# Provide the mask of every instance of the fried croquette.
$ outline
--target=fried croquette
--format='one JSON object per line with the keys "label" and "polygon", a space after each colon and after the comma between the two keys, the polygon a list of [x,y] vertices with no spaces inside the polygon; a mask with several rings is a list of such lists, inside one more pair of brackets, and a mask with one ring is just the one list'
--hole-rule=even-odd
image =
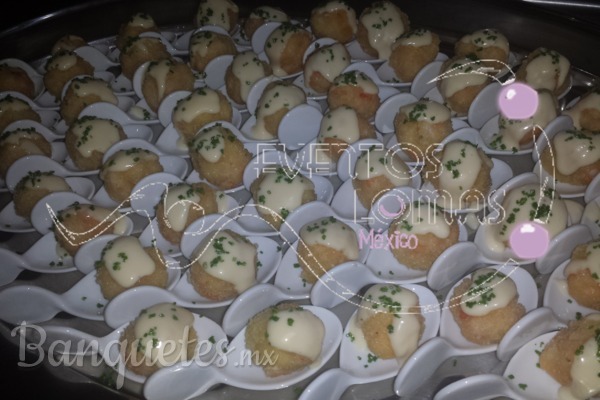
{"label": "fried croquette", "polygon": [[230,230],[224,230],[209,235],[197,248],[193,262],[190,268],[190,281],[196,291],[206,298],[216,301],[221,301],[232,299],[256,283],[257,255],[257,247],[246,238]]}
{"label": "fried croquette", "polygon": [[54,171],[46,172],[36,171],[29,171],[18,183],[15,187],[13,198],[15,210],[16,214],[30,221],[31,210],[44,197],[53,192],[67,191],[71,191],[70,187],[63,177],[54,175]]}
{"label": "fried croquette", "polygon": [[100,172],[100,177],[104,184],[105,189],[110,198],[119,203],[128,204],[132,189],[141,179],[149,175],[163,171],[163,168],[159,161],[159,156],[148,150],[137,148],[133,148],[125,150],[121,150],[112,155],[103,165]]}
{"label": "fried croquette", "polygon": [[313,34],[318,38],[329,37],[343,44],[348,43],[354,39],[357,29],[357,20],[355,10],[342,1],[335,0],[327,2],[323,5],[312,10],[310,18],[310,24]]}
{"label": "fried croquette", "polygon": [[31,155],[44,155],[51,158],[52,152],[52,148],[49,142],[39,133],[33,128],[17,129],[5,132],[0,137],[0,176],[4,179],[9,168],[14,162],[23,157]]}
{"label": "fried croquette", "polygon": [[[426,100],[422,100],[415,103],[409,104],[400,108],[394,119],[394,125],[397,142],[402,144],[406,150],[404,151],[412,161],[423,162],[426,160],[426,156],[434,150],[434,146],[443,141],[447,136],[453,132],[450,110],[445,106],[437,102]],[[415,150],[410,149],[415,146]]]}
{"label": "fried croquette", "polygon": [[568,386],[572,383],[571,368],[579,349],[590,339],[597,338],[600,330],[600,319],[598,314],[591,314],[578,320],[570,321],[567,328],[560,330],[545,347],[542,351],[539,358],[539,366],[563,386]]}
{"label": "fried croquette", "polygon": [[112,120],[93,117],[89,116],[85,116],[75,121],[69,128],[65,135],[65,144],[69,155],[77,168],[83,171],[89,171],[99,169],[102,165],[102,161],[104,154],[109,147],[118,142],[127,138],[121,125]]}
{"label": "fried croquette", "polygon": [[[171,303],[163,305],[154,306],[142,311],[136,320],[130,323],[124,331],[120,339],[120,353],[127,369],[141,376],[150,376],[162,367],[171,365],[178,361],[184,361],[193,359],[198,341],[197,333],[193,325],[194,315],[186,315],[190,312]],[[178,324],[177,333],[165,336],[155,337],[157,328],[152,335],[136,337],[136,328],[139,321],[144,325],[144,320],[151,319],[155,323],[162,318],[170,318],[169,323],[170,327],[169,331],[173,332],[173,325]],[[152,344],[153,339],[176,345],[172,347],[167,345],[161,348],[164,352],[159,351],[155,354],[146,347]]]}
{"label": "fried croquette", "polygon": [[96,280],[100,287],[103,295],[107,300],[110,300],[132,287],[145,286],[154,286],[166,289],[168,281],[168,272],[164,257],[159,249],[154,247],[146,247],[143,250],[151,259],[154,264],[154,269],[152,273],[147,275],[142,276],[129,287],[124,287],[116,281],[108,270],[112,266],[107,266],[103,260],[99,260],[96,264]]}
{"label": "fried croquette", "polygon": [[86,75],[90,76],[94,74],[94,67],[88,62],[74,52],[60,52],[53,55],[48,61],[46,65],[46,72],[43,79],[46,89],[58,100],[60,100],[64,86],[73,78],[80,75]]}
{"label": "fried croquette", "polygon": [[157,205],[155,213],[160,233],[165,239],[174,244],[180,244],[184,230],[194,221],[206,215],[218,213],[217,194],[207,183],[194,183],[190,185],[183,183],[182,184],[171,186],[165,192],[161,200]]}
{"label": "fried croquette", "polygon": [[32,120],[37,122],[41,122],[41,119],[38,113],[34,111],[28,103],[11,95],[7,95],[0,99],[0,132],[3,132],[7,126],[16,121],[21,120]]}
{"label": "fried croquette", "polygon": [[[391,252],[398,261],[409,268],[420,270],[428,270],[440,255],[447,249],[459,241],[459,230],[458,223],[448,215],[434,206],[426,203],[415,202],[406,209],[390,226],[388,233],[390,237],[397,233],[414,234],[418,240],[417,246],[412,248],[392,247]],[[424,233],[415,233],[415,225],[419,225],[419,231]],[[438,235],[441,230],[445,233]]]}
{"label": "fried croquette", "polygon": [[162,100],[170,94],[176,91],[193,91],[195,79],[193,72],[187,64],[171,59],[164,59],[159,61],[153,61],[149,64],[143,79],[142,86],[142,92],[145,100],[153,111],[157,112]]}
{"label": "fried croquette", "polygon": [[434,61],[439,51],[440,40],[438,35],[426,29],[416,29],[403,34],[393,43],[389,61],[389,65],[394,71],[397,77],[403,82],[411,82],[419,71],[426,65]]}
{"label": "fried croquette", "polygon": [[463,299],[463,295],[468,293],[473,283],[471,277],[466,277],[454,290],[449,305],[452,314],[455,321],[459,327],[463,336],[468,340],[479,345],[487,345],[499,343],[509,329],[524,315],[526,311],[524,306],[518,302],[518,295],[512,298],[506,306],[491,311],[485,315],[477,316],[470,315],[464,312],[461,306]]}
{"label": "fried croquette", "polygon": [[246,150],[242,142],[228,129],[219,125],[215,125],[199,132],[189,144],[189,152],[193,167],[198,173],[200,177],[205,179],[210,183],[222,190],[232,189],[243,184],[243,177],[244,171],[247,165],[253,157],[252,153]]}
{"label": "fried croquette", "polygon": [[25,70],[18,67],[12,66],[5,64],[0,64],[0,92],[9,91],[13,91],[21,93],[29,98],[33,99],[35,96],[35,87],[33,82]]}
{"label": "fried croquette", "polygon": [[351,71],[341,74],[335,78],[328,92],[327,101],[330,109],[338,108],[345,105],[355,109],[357,113],[367,119],[372,118],[375,114],[380,105],[379,90],[377,86],[368,76],[361,72],[357,71]]}
{"label": "fried croquette", "polygon": [[199,31],[194,34],[190,41],[190,65],[195,71],[203,72],[210,61],[222,55],[235,55],[237,51],[235,44],[230,36],[210,31]]}
{"label": "fried croquette", "polygon": [[108,83],[100,79],[89,77],[75,77],[69,84],[66,90],[60,105],[60,113],[68,127],[76,120],[83,109],[92,104],[100,102],[106,102],[114,105],[118,105],[118,100]]}
{"label": "fried croquette", "polygon": [[215,121],[224,121],[231,122],[233,113],[232,107],[228,100],[221,92],[206,88],[199,88],[194,90],[191,94],[179,101],[174,109],[172,118],[174,126],[186,143],[193,139],[200,128],[209,123]]}
{"label": "fried croquette", "polygon": [[[259,355],[268,354],[273,355],[269,360],[253,357],[253,363],[261,366],[268,377],[275,377],[289,374],[300,370],[312,364],[321,352],[323,344],[324,328],[322,321],[308,311],[292,303],[283,303],[263,310],[253,317],[249,322],[245,332],[246,347],[254,353]],[[272,342],[281,338],[270,337],[269,327],[277,324],[287,324],[296,332],[293,344],[305,353],[316,357],[310,357],[273,346]],[[285,327],[276,332],[287,334]],[[308,312],[310,315],[301,315]]]}

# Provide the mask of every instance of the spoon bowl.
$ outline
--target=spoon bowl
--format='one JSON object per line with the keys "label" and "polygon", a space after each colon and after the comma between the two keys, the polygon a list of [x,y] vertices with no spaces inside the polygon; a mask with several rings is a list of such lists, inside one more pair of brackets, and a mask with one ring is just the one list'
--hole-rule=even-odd
{"label": "spoon bowl", "polygon": [[[405,359],[379,359],[371,354],[361,329],[357,323],[358,310],[352,314],[346,326],[340,350],[340,368],[330,370],[315,379],[305,390],[300,398],[304,400],[313,399],[338,399],[350,385],[374,382],[392,378],[401,369]],[[424,331],[419,341],[420,345],[438,334],[440,320],[439,305],[436,297],[429,289],[418,285],[405,285],[401,288],[414,292],[419,298],[421,314],[424,318]],[[367,284],[371,282],[363,282]]]}

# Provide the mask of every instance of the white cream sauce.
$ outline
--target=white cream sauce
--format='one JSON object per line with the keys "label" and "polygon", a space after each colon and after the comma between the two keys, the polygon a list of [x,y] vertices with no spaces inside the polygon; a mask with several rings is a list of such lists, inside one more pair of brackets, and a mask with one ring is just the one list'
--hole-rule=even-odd
{"label": "white cream sauce", "polygon": [[102,169],[101,178],[104,179],[105,174],[108,172],[122,172],[134,167],[138,162],[147,161],[159,162],[159,156],[149,150],[138,148],[132,148],[125,150],[121,150],[112,155],[106,162]]}
{"label": "white cream sauce", "polygon": [[465,88],[484,84],[488,79],[487,74],[475,72],[482,66],[480,61],[474,61],[468,58],[460,58],[447,66],[446,70],[440,72],[445,76],[441,79],[440,90],[443,97],[447,99],[451,97],[456,93]]}
{"label": "white cream sauce", "polygon": [[408,46],[419,47],[431,45],[433,42],[433,37],[432,32],[426,29],[422,28],[407,32],[403,34],[397,38],[392,46],[392,50],[399,46]]}
{"label": "white cream sauce", "polygon": [[220,99],[218,95],[214,90],[207,88],[200,88],[194,90],[191,94],[179,101],[173,112],[173,122],[183,121],[188,123],[192,121],[199,115],[204,113],[215,114],[220,111]]}
{"label": "white cream sauce", "polygon": [[540,195],[540,184],[528,184],[511,190],[505,197],[502,203],[503,214],[501,223],[494,223],[489,233],[484,239],[486,246],[494,252],[502,252],[505,248],[504,242],[508,242],[512,232],[519,223],[530,221],[543,225],[549,234],[551,239],[567,227],[568,218],[567,209],[564,201],[556,197],[547,189]]}
{"label": "white cream sauce", "polygon": [[190,209],[199,207],[200,196],[202,193],[188,184],[184,183],[169,187],[166,196],[164,196],[164,202],[163,206],[166,218],[170,225],[171,229],[177,232],[180,232],[184,230],[187,222]]}
{"label": "white cream sauce", "polygon": [[419,301],[418,296],[413,292],[397,285],[383,284],[376,284],[369,288],[365,294],[360,304],[357,315],[357,322],[360,327],[369,319],[377,313],[389,313],[393,314],[393,323],[387,327],[387,333],[396,358],[400,359],[404,359],[416,350],[420,336],[421,324],[417,316],[419,312],[410,309],[419,306]]}
{"label": "white cream sauce", "polygon": [[596,90],[589,93],[580,99],[573,107],[563,113],[572,118],[574,125],[576,129],[582,129],[581,123],[580,121],[581,117],[581,113],[585,110],[595,110],[600,113],[600,91]]}
{"label": "white cream sauce", "polygon": [[279,349],[301,355],[315,361],[321,354],[325,332],[325,328],[323,322],[316,316],[312,313],[299,307],[298,309],[284,310],[273,310],[273,314],[268,322],[267,329],[268,338],[271,345]]}
{"label": "white cream sauce", "polygon": [[551,91],[555,90],[563,84],[567,78],[570,68],[570,64],[569,60],[559,53],[553,50],[542,48],[540,53],[527,64],[526,69],[526,82],[535,89],[546,89]]}
{"label": "white cream sauce", "polygon": [[345,46],[340,43],[335,43],[331,45],[322,47],[314,51],[306,60],[304,72],[304,80],[306,84],[310,81],[311,76],[316,72],[319,72],[327,81],[332,82],[350,63],[350,56]]}
{"label": "white cream sauce", "polygon": [[292,171],[282,168],[277,168],[274,173],[265,173],[265,177],[260,184],[257,191],[255,201],[259,207],[259,211],[263,213],[269,213],[272,215],[278,215],[285,219],[289,213],[302,205],[302,198],[305,191],[314,191],[314,185],[311,180],[303,176],[296,171]]}
{"label": "white cream sauce", "polygon": [[337,86],[348,85],[357,87],[362,89],[365,93],[372,94],[378,94],[379,90],[377,86],[367,75],[362,72],[356,71],[351,71],[341,74],[335,78],[333,84]]}
{"label": "white cream sauce", "polygon": [[219,26],[230,32],[233,27],[230,20],[229,11],[236,13],[240,12],[238,6],[230,0],[203,0],[199,5],[197,12],[195,21],[197,26],[212,25]]}
{"label": "white cream sauce", "polygon": [[491,268],[482,268],[473,273],[471,277],[472,282],[466,293],[462,295],[460,305],[462,311],[468,315],[477,317],[486,315],[492,311],[506,307],[510,302],[518,294],[516,286],[512,279],[501,273]]}
{"label": "white cream sauce", "polygon": [[411,174],[407,165],[397,156],[392,152],[387,149],[377,149],[373,148],[365,152],[357,159],[355,167],[356,179],[361,180],[367,180],[375,177],[384,176],[388,179],[393,186],[405,186],[411,184]]}
{"label": "white cream sauce", "polygon": [[102,102],[107,102],[116,105],[118,102],[117,98],[108,84],[104,81],[100,79],[86,78],[75,78],[71,84],[74,90],[75,95],[82,97],[93,95],[98,96]]}
{"label": "white cream sauce", "polygon": [[154,19],[149,15],[145,13],[135,13],[131,18],[128,23],[129,26],[136,27],[146,29],[152,28],[156,26],[155,23]]}
{"label": "white cream sauce", "polygon": [[340,252],[349,260],[354,260],[358,259],[359,253],[358,241],[354,230],[346,224],[333,217],[325,217],[307,224],[300,229],[300,239],[308,246],[319,245],[323,245]]}
{"label": "white cream sauce", "polygon": [[290,110],[298,105],[306,102],[306,96],[304,91],[297,86],[289,84],[280,83],[264,91],[258,102],[256,114],[256,125],[252,127],[253,137],[257,139],[271,139],[275,136],[266,130],[265,122],[265,118],[279,111],[284,108]]}
{"label": "white cream sauce", "polygon": [[388,1],[383,1],[373,4],[368,12],[361,14],[360,21],[366,29],[368,34],[368,40],[371,47],[377,51],[380,59],[388,60],[391,53],[391,47],[395,40],[406,31],[408,27],[404,26],[400,11],[397,6]]}
{"label": "white cream sauce", "polygon": [[208,274],[214,277],[233,284],[239,294],[251,286],[256,282],[256,263],[257,251],[256,246],[246,239],[234,235],[228,230],[224,230],[211,235],[199,246],[198,251],[195,255],[197,261]]}
{"label": "white cream sauce", "polygon": [[507,55],[509,51],[509,45],[508,40],[502,33],[495,29],[483,29],[474,32],[470,34],[463,36],[460,41],[464,43],[470,43],[480,48],[497,47],[505,51]]}
{"label": "white cream sauce", "polygon": [[166,59],[161,60],[150,63],[146,73],[155,80],[158,92],[157,93],[159,101],[163,98],[165,93],[167,82],[168,75],[174,73],[172,68],[173,64],[172,60]]}
{"label": "white cream sauce", "polygon": [[445,106],[435,101],[427,100],[420,100],[420,101],[403,106],[399,110],[399,112],[405,114],[407,118],[406,120],[410,122],[425,122],[434,124],[444,122],[449,120],[451,116],[450,110]]}
{"label": "white cream sauce", "polygon": [[156,360],[158,365],[162,367],[171,365],[177,362],[188,360],[187,348],[190,340],[190,333],[194,323],[194,317],[192,313],[184,308],[170,303],[162,303],[143,310],[134,322],[134,334],[139,343],[135,343],[143,354],[151,360]]}
{"label": "white cream sauce", "polygon": [[102,261],[105,267],[113,279],[121,286],[127,288],[131,287],[141,278],[145,276],[150,275],[155,271],[156,267],[154,260],[145,252],[144,248],[136,237],[132,236],[122,236],[108,243],[102,251]]}
{"label": "white cream sauce", "polygon": [[600,158],[600,135],[596,135],[574,130],[567,130],[556,134],[552,140],[556,165],[557,170],[566,175],[570,175],[576,172],[580,168],[597,162]]}
{"label": "white cream sauce", "polygon": [[[203,130],[197,134],[191,142],[189,147],[207,161],[213,163],[218,162],[224,154],[226,129],[219,125],[215,125]],[[231,135],[227,135],[228,137],[232,137]]]}
{"label": "white cream sauce", "polygon": [[52,58],[46,67],[47,72],[56,69],[60,71],[65,71],[75,66],[77,62],[77,58],[76,54],[69,52],[52,57]]}
{"label": "white cream sauce", "polygon": [[512,120],[507,118],[501,113],[499,119],[499,138],[492,142],[493,148],[500,149],[521,149],[520,142],[526,134],[537,126],[544,128],[554,119],[558,116],[556,97],[550,92],[546,90],[542,90],[538,92],[538,108],[532,117],[524,120]]}
{"label": "white cream sauce", "polygon": [[[445,201],[448,195],[452,208],[461,208],[469,204],[463,204],[461,197],[467,190],[472,189],[482,167],[483,162],[476,147],[467,142],[457,141],[452,141],[444,146],[443,153],[440,166],[441,170],[439,177],[439,188]],[[487,193],[482,193],[483,198],[487,197]]]}
{"label": "white cream sauce", "polygon": [[407,210],[398,220],[394,222],[393,228],[395,232],[403,232],[409,234],[420,235],[424,235],[429,233],[433,234],[439,238],[444,239],[448,237],[450,233],[450,226],[443,212],[433,205],[426,202],[415,202],[409,205]]}
{"label": "white cream sauce", "polygon": [[240,96],[245,103],[246,101],[251,87],[260,79],[266,76],[263,64],[255,53],[251,51],[246,51],[235,56],[232,63],[232,72],[235,77],[237,77],[240,83]]}
{"label": "white cream sauce", "polygon": [[63,177],[57,176],[52,172],[46,172],[42,173],[39,171],[34,172],[30,172],[27,176],[23,178],[24,188],[29,189],[37,189],[46,190],[52,192],[67,191],[71,191],[71,188]]}
{"label": "white cream sauce", "polygon": [[116,122],[107,119],[89,118],[83,118],[75,121],[70,130],[72,134],[76,137],[75,145],[78,151],[82,156],[87,158],[91,156],[94,151],[103,153],[114,144],[120,141],[119,130],[119,126]]}
{"label": "white cream sauce", "polygon": [[284,22],[289,21],[289,16],[285,12],[280,9],[268,6],[259,6],[253,10],[250,14],[249,18],[262,19],[265,21],[274,22]]}
{"label": "white cream sauce", "polygon": [[351,144],[359,140],[360,136],[358,117],[355,110],[350,107],[342,106],[326,113],[321,121],[318,137],[318,142],[322,143],[325,138],[332,138],[340,140],[346,143]]}

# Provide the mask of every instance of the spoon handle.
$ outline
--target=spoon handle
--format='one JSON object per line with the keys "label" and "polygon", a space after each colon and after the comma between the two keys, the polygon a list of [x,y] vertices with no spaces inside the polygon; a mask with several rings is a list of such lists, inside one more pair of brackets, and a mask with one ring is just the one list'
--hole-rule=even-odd
{"label": "spoon handle", "polygon": [[19,324],[24,321],[31,323],[35,323],[47,321],[64,309],[64,305],[60,296],[46,289],[34,286],[12,286],[0,292],[0,304],[3,304],[0,308],[0,319],[13,324]]}
{"label": "spoon handle", "polygon": [[511,398],[520,398],[511,388],[503,377],[492,374],[483,374],[466,378],[452,383],[443,388],[434,396],[434,400],[465,400],[463,399],[476,400],[494,399],[501,396],[505,396]]}
{"label": "spoon handle", "polygon": [[143,389],[144,397],[148,400],[186,400],[200,395],[204,393],[213,386],[226,381],[217,368],[210,366],[206,366],[202,367],[198,364],[192,364],[184,366],[177,364],[170,367],[162,368],[156,372],[147,379]]}
{"label": "spoon handle", "polygon": [[[45,335],[45,341],[53,346],[53,350],[64,354],[77,355],[103,354],[108,352],[107,346],[109,343],[107,337],[97,337],[78,330],[76,329],[58,326],[44,326],[42,329]],[[55,346],[59,342],[64,344],[65,347]]]}
{"label": "spoon handle", "polygon": [[23,257],[7,249],[0,248],[0,259],[3,259],[2,264],[0,267],[0,286],[3,286],[13,282],[22,271],[27,268],[27,262],[23,258]]}
{"label": "spoon handle", "polygon": [[348,387],[359,382],[351,375],[339,368],[335,368],[326,371],[320,375],[306,387],[299,398],[299,400],[323,400],[321,399],[336,400],[341,398],[341,397]]}
{"label": "spoon handle", "polygon": [[564,323],[557,319],[554,313],[550,308],[544,307],[540,307],[529,312],[510,329],[506,333],[498,346],[496,354],[499,359],[503,361],[509,360],[521,347],[534,338],[539,336],[545,333],[565,327]]}
{"label": "spoon handle", "polygon": [[410,396],[430,378],[444,361],[455,355],[457,351],[444,339],[440,337],[434,337],[422,345],[407,361],[396,378],[394,384],[394,390],[398,396]]}

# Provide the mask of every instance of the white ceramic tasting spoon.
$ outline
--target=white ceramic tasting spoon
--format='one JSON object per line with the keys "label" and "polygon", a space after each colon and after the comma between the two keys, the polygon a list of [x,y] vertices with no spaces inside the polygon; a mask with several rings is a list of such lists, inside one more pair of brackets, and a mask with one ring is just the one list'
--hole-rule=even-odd
{"label": "white ceramic tasting spoon", "polygon": [[[337,349],[342,338],[342,326],[338,318],[330,311],[322,308],[311,306],[301,306],[317,316],[324,323],[325,331],[320,357],[314,364],[297,372],[277,377],[268,377],[260,366],[249,364],[243,354],[247,354],[250,350],[245,347],[245,328],[229,343],[225,366],[220,367],[215,365],[201,366],[194,364],[185,367],[175,366],[161,369],[147,379],[143,392],[145,397],[149,400],[180,400],[193,398],[205,392],[211,387],[219,383],[223,383],[240,388],[261,391],[275,390],[287,387],[303,380],[316,373],[331,357]],[[241,364],[245,360],[247,364]]]}
{"label": "white ceramic tasting spoon", "polygon": [[[405,367],[401,370],[394,383],[394,390],[398,396],[409,396],[413,393],[430,377],[434,374],[438,366],[451,357],[489,353],[497,350],[497,345],[493,344],[484,346],[468,341],[463,335],[449,308],[450,300],[456,286],[460,284],[462,279],[450,290],[442,308],[440,335],[423,344],[406,362]],[[530,274],[522,268],[505,264],[501,266],[490,267],[511,278],[516,285],[520,303],[524,306],[527,312],[537,307],[538,296],[536,284]]]}
{"label": "white ceramic tasting spoon", "polygon": [[[352,385],[376,382],[394,377],[402,367],[405,359],[378,359],[371,354],[367,346],[361,330],[355,323],[358,311],[355,311],[346,326],[340,349],[340,368],[335,368],[324,372],[306,387],[299,399],[304,400],[339,399],[347,388]],[[436,336],[439,328],[440,320],[439,304],[435,295],[428,289],[419,285],[402,285],[402,289],[409,290],[415,293],[419,299],[419,306],[421,314],[424,318],[424,331],[419,341],[419,345]]]}
{"label": "white ceramic tasting spoon", "polygon": [[[130,322],[127,322],[104,337],[97,337],[69,327],[53,326],[45,326],[41,328],[45,334],[45,343],[55,343],[59,341],[66,342],[70,341],[71,345],[79,350],[85,349],[86,353],[99,354],[105,362],[119,373],[118,379],[126,378],[137,383],[142,383],[148,378],[137,374],[127,369],[120,353],[120,338]],[[221,351],[218,346],[228,341],[220,326],[208,318],[195,314],[193,326],[198,336],[198,341],[200,345],[196,347],[194,359],[173,364],[173,368],[184,364],[203,365],[213,362]],[[209,343],[218,345],[217,346],[205,345]]]}

